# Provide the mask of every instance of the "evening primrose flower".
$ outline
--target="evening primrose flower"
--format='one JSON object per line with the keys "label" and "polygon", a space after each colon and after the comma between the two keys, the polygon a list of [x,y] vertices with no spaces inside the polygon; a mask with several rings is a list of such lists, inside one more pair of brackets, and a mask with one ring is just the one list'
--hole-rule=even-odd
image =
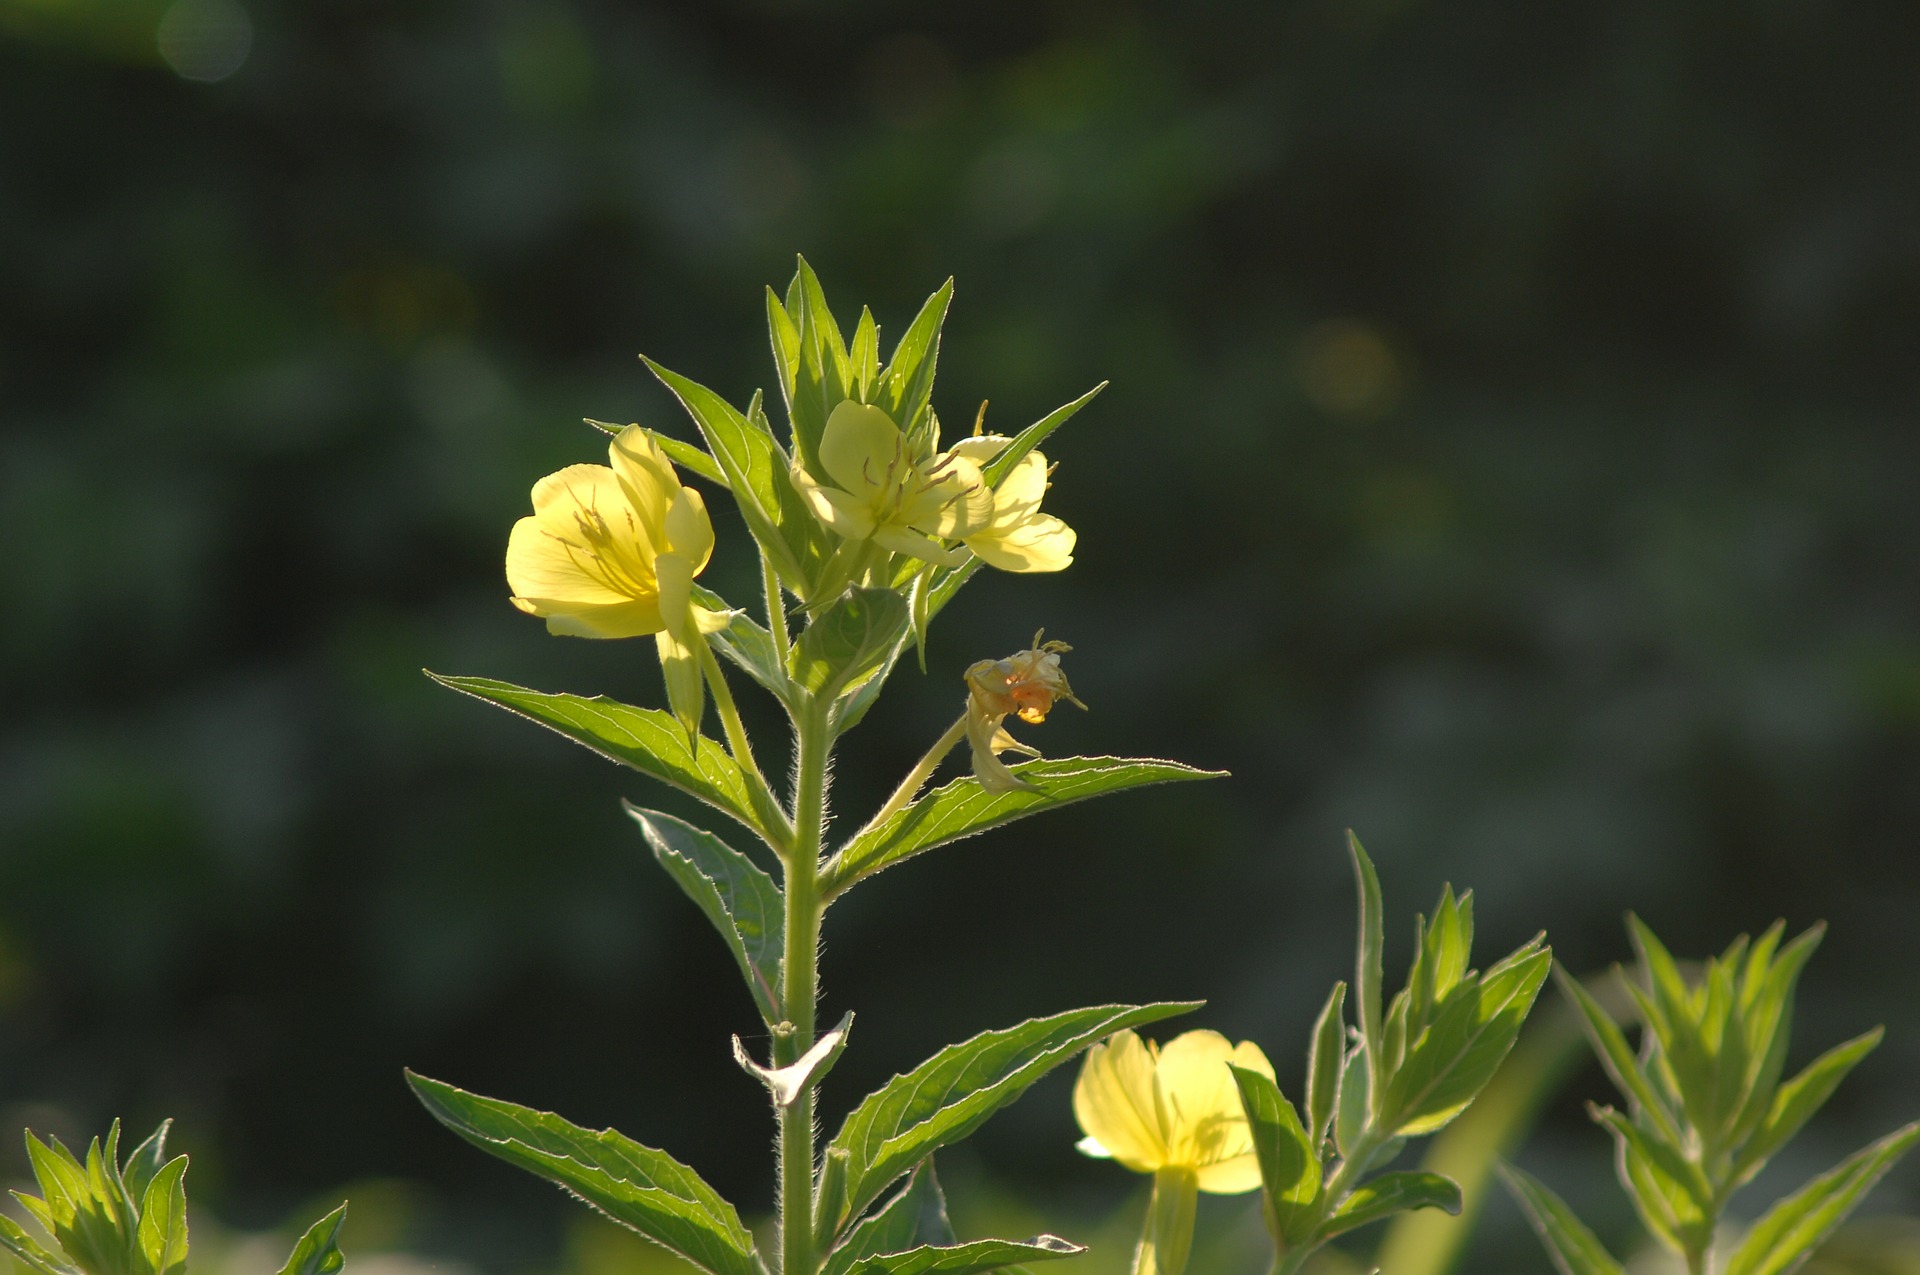
{"label": "evening primrose flower", "polygon": [[1035,634],[1034,647],[1000,660],[982,660],[969,667],[965,676],[969,693],[965,722],[975,775],[988,792],[1035,791],[1035,786],[1017,777],[998,757],[999,752],[1012,751],[1038,757],[1038,750],[1018,742],[1002,727],[1006,716],[1015,715],[1028,724],[1043,723],[1058,699],[1086,707],[1073,693],[1060,667],[1060,656],[1072,648],[1062,641],[1042,641],[1044,631]]}
{"label": "evening primrose flower", "polygon": [[[989,565],[1005,571],[1026,573],[1059,571],[1071,564],[1077,536],[1071,527],[1055,516],[1039,513],[1039,506],[1049,483],[1050,465],[1038,450],[1026,453],[993,491],[992,516],[977,530],[962,537],[966,546]],[[1011,442],[1004,435],[977,435],[957,442],[948,453],[983,466]]]}
{"label": "evening primrose flower", "polygon": [[670,462],[645,429],[629,425],[609,443],[610,466],[577,464],[542,478],[531,490],[534,513],[514,524],[507,549],[506,573],[517,609],[545,619],[550,633],[591,638],[621,638],[654,634],[675,713],[694,729],[704,695],[700,664],[706,634],[724,629],[732,617],[694,604],[691,584],[709,561],[715,539],[700,493],[682,486]]}
{"label": "evening primrose flower", "polygon": [[993,513],[994,497],[973,460],[952,454],[916,458],[907,438],[883,409],[849,400],[838,405],[827,419],[818,452],[827,482],[817,481],[796,464],[792,472],[794,484],[820,521],[849,541],[870,540],[880,548],[944,566],[961,566],[966,556],[939,541],[961,539],[985,526]]}
{"label": "evening primrose flower", "polygon": [[1135,1275],[1180,1275],[1190,1247],[1197,1191],[1235,1195],[1261,1186],[1260,1169],[1229,1064],[1273,1077],[1273,1066],[1252,1041],[1233,1045],[1217,1032],[1201,1030],[1185,1033],[1159,1048],[1127,1029],[1089,1051],[1074,1090],[1073,1112],[1086,1135],[1078,1149],[1095,1158],[1110,1158],[1135,1171],[1155,1175],[1154,1193],[1133,1268]]}

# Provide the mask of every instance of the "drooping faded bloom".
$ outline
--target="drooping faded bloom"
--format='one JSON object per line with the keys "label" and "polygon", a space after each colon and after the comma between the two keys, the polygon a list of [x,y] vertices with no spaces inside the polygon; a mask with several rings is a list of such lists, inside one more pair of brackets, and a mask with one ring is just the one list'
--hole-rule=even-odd
{"label": "drooping faded bloom", "polygon": [[685,721],[697,724],[703,693],[699,662],[705,634],[725,628],[731,617],[693,603],[691,584],[708,563],[715,538],[700,494],[682,485],[666,456],[645,429],[629,425],[609,443],[609,466],[578,464],[544,477],[532,488],[533,515],[518,520],[510,535],[505,565],[515,607],[545,619],[550,633],[594,639],[655,635],[673,709]]}
{"label": "drooping faded bloom", "polygon": [[[963,537],[964,544],[989,565],[1010,572],[1048,572],[1061,570],[1071,564],[1077,537],[1073,529],[1057,517],[1038,512],[1049,482],[1050,466],[1041,452],[1029,451],[994,489],[991,517],[979,529]],[[948,453],[983,466],[1012,441],[1001,435],[977,435],[957,442]]]}
{"label": "drooping faded bloom", "polygon": [[1261,1186],[1259,1166],[1229,1063],[1273,1077],[1272,1065],[1252,1041],[1233,1045],[1217,1032],[1201,1030],[1184,1033],[1160,1049],[1128,1029],[1088,1052],[1074,1091],[1074,1112],[1086,1136],[1078,1149],[1097,1158],[1110,1158],[1134,1171],[1154,1174],[1153,1198],[1134,1263],[1135,1275],[1181,1275],[1189,1252],[1198,1191],[1235,1195]]}
{"label": "drooping faded bloom", "polygon": [[1018,778],[998,757],[999,752],[1010,751],[1038,757],[1038,750],[1018,742],[1002,726],[1008,714],[1030,724],[1042,723],[1059,699],[1085,709],[1085,705],[1074,695],[1060,666],[1060,656],[1072,648],[1062,641],[1042,641],[1044,632],[1035,634],[1034,647],[1000,660],[980,660],[965,672],[969,694],[966,731],[970,747],[974,774],[988,792],[1035,791],[1034,786]]}
{"label": "drooping faded bloom", "polygon": [[962,539],[985,526],[993,512],[993,496],[974,461],[952,453],[916,458],[906,436],[881,408],[848,400],[838,405],[828,417],[819,447],[820,463],[829,482],[818,482],[796,464],[792,479],[818,519],[849,541],[870,540],[883,549],[944,566],[961,566],[965,555],[939,542]]}

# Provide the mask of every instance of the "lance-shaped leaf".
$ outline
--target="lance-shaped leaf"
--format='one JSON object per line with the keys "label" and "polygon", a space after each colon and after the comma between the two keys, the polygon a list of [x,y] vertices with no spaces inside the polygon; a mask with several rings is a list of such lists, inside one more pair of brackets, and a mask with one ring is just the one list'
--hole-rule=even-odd
{"label": "lance-shaped leaf", "polygon": [[1451,1179],[1429,1172],[1410,1171],[1383,1174],[1362,1184],[1343,1200],[1319,1231],[1319,1239],[1330,1238],[1406,1210],[1436,1207],[1449,1214],[1458,1215],[1462,1206],[1461,1190]]}
{"label": "lance-shaped leaf", "polygon": [[[1598,1000],[1574,977],[1561,968],[1555,968],[1555,978],[1560,990],[1574,1005],[1596,1054],[1616,1088],[1631,1100],[1636,1115],[1642,1115],[1652,1123],[1667,1141],[1676,1141],[1680,1137],[1678,1126],[1663,1100],[1653,1088],[1621,1030]],[[1622,977],[1621,984],[1633,991],[1633,985]]]}
{"label": "lance-shaped leaf", "polygon": [[1644,1129],[1614,1109],[1588,1104],[1591,1117],[1615,1134],[1622,1182],[1647,1228],[1679,1253],[1704,1251],[1710,1241],[1714,1222],[1712,1189],[1700,1168],[1654,1132]]}
{"label": "lance-shaped leaf", "polygon": [[165,1164],[147,1186],[140,1209],[138,1228],[138,1245],[153,1275],[184,1275],[188,1253],[188,1232],[184,1175],[187,1168],[187,1156],[180,1156]]}
{"label": "lance-shaped leaf", "polygon": [[344,1267],[346,1258],[338,1246],[338,1237],[346,1215],[347,1205],[343,1204],[315,1223],[296,1244],[279,1275],[337,1275]]}
{"label": "lance-shaped leaf", "polygon": [[945,1049],[904,1075],[897,1076],[866,1099],[849,1115],[829,1147],[847,1152],[846,1204],[831,1226],[834,1233],[873,1202],[890,1184],[938,1148],[967,1137],[993,1113],[1013,1101],[1042,1076],[1089,1045],[1117,1031],[1193,1010],[1199,1002],[1092,1007],[1029,1021],[1013,1028],[987,1032]]}
{"label": "lance-shaped leaf", "polygon": [[648,360],[646,365],[674,393],[698,425],[748,527],[784,582],[798,593],[805,592],[809,564],[820,557],[823,547],[817,521],[805,507],[788,476],[789,462],[770,432],[755,420],[735,409],[715,392]]}
{"label": "lance-shaped leaf", "polygon": [[1729,1258],[1724,1275],[1785,1275],[1799,1265],[1846,1217],[1866,1194],[1920,1139],[1920,1122],[1895,1131],[1860,1151],[1768,1210]]}
{"label": "lance-shaped leaf", "polygon": [[588,1131],[551,1114],[487,1098],[408,1072],[408,1082],[431,1114],[464,1139],[502,1159],[557,1184],[620,1223],[716,1275],[765,1275],[751,1239],[734,1209],[692,1170],[660,1150],[646,1147],[613,1130]]}
{"label": "lance-shaped leaf", "polygon": [[860,403],[871,403],[879,376],[878,344],[879,340],[878,328],[869,308],[863,307],[849,351],[849,388]]}
{"label": "lance-shaped leaf", "polygon": [[752,1058],[737,1034],[732,1039],[733,1054],[738,1065],[765,1085],[778,1108],[787,1108],[826,1076],[845,1048],[854,1014],[850,1010],[834,1029],[822,1035],[799,1059],[783,1067],[764,1067]]}
{"label": "lance-shaped leaf", "polygon": [[1292,1104],[1286,1099],[1272,1079],[1259,1072],[1228,1064],[1237,1085],[1262,1178],[1266,1217],[1277,1246],[1282,1251],[1311,1238],[1317,1221],[1316,1205],[1322,1185],[1322,1163],[1317,1142],[1306,1133]]}
{"label": "lance-shaped leaf", "polygon": [[1510,1051],[1551,967],[1551,954],[1537,938],[1480,976],[1458,982],[1438,1008],[1432,1022],[1391,1076],[1379,1107],[1383,1122],[1400,1136],[1418,1136],[1433,1132],[1455,1118],[1485,1086]]}
{"label": "lance-shaped leaf", "polygon": [[[793,386],[787,400],[794,446],[798,459],[815,477],[824,477],[818,450],[828,417],[839,403],[851,396],[849,354],[815,273],[801,257],[783,309],[794,330]],[[785,335],[776,336],[776,348],[783,344]],[[770,322],[778,326],[770,306]]]}
{"label": "lance-shaped leaf", "polygon": [[130,1151],[120,1172],[128,1196],[133,1199],[143,1198],[149,1185],[167,1161],[165,1143],[173,1121],[169,1119],[161,1122],[154,1132]]}
{"label": "lance-shaped leaf", "polygon": [[882,669],[898,650],[909,620],[906,600],[892,590],[856,588],[841,596],[816,617],[794,643],[787,670],[799,687],[829,700]]}
{"label": "lance-shaped leaf", "polygon": [[1879,1026],[1824,1053],[1776,1091],[1767,1118],[1742,1153],[1736,1172],[1737,1179],[1743,1180],[1759,1170],[1772,1155],[1789,1140],[1826,1101],[1851,1069],[1879,1044],[1884,1029]]}
{"label": "lance-shaped leaf", "polygon": [[0,1215],[0,1250],[11,1256],[35,1275],[78,1275],[77,1269],[47,1249],[30,1235],[13,1219]]}
{"label": "lance-shaped leaf", "polygon": [[[971,556],[960,567],[935,569],[924,589],[916,586],[914,606],[918,608],[912,622],[924,632],[926,624],[939,613],[981,566],[980,560]],[[885,683],[886,678],[877,676],[868,679],[842,698],[836,706],[833,723],[835,735],[844,734],[860,722],[877,698]],[[912,633],[902,635],[899,646],[890,654],[884,667],[889,667],[898,660]]]}
{"label": "lance-shaped leaf", "polygon": [[904,1252],[868,1258],[850,1267],[850,1275],[966,1275],[1003,1269],[1023,1262],[1069,1257],[1085,1252],[1085,1248],[1050,1234],[1042,1234],[1023,1241],[981,1240],[949,1246],[923,1246]]}
{"label": "lance-shaped leaf", "polygon": [[1624,1275],[1624,1270],[1589,1229],[1555,1193],[1521,1170],[1502,1163],[1496,1167],[1503,1182],[1519,1204],[1561,1275]]}
{"label": "lance-shaped leaf", "polygon": [[[1384,938],[1383,903],[1377,872],[1356,835],[1349,829],[1347,837],[1359,894],[1359,920],[1354,990],[1363,1041],[1370,1047],[1369,1054],[1379,1054],[1382,1034],[1382,989]],[[1381,1078],[1369,1077],[1376,1082]]]}
{"label": "lance-shaped leaf", "polygon": [[1063,424],[1106,388],[1108,383],[1104,381],[1073,401],[1058,408],[1017,435],[1011,443],[982,468],[983,475],[989,486],[997,488],[1001,482],[1027,454],[1036,448],[1056,429]]}
{"label": "lance-shaped leaf", "polygon": [[926,414],[937,365],[941,331],[953,292],[953,281],[950,277],[925,303],[898,343],[883,378],[878,402],[904,433],[911,435],[919,429]]}
{"label": "lance-shaped leaf", "polygon": [[1336,982],[1314,1026],[1308,1057],[1305,1130],[1316,1154],[1326,1136],[1336,1106],[1346,1038],[1344,1011],[1346,983]]}
{"label": "lance-shaped leaf", "polygon": [[[726,490],[731,489],[723,471],[711,455],[697,446],[654,431],[649,431],[653,440],[675,464]],[[617,436],[624,427],[591,418],[583,418],[584,423],[610,436]]]}
{"label": "lance-shaped leaf", "polygon": [[868,1258],[899,1253],[926,1246],[951,1246],[956,1243],[947,1215],[945,1201],[930,1157],[915,1168],[904,1187],[893,1197],[851,1227],[846,1236],[826,1258],[821,1275],[844,1275],[853,1265]]}
{"label": "lance-shaped leaf", "polygon": [[924,796],[851,839],[822,871],[822,889],[830,897],[859,880],[916,854],[1019,818],[1093,797],[1159,783],[1219,777],[1227,772],[1202,770],[1169,761],[1100,757],[1029,760],[1010,769],[1036,790],[988,792],[974,776],[962,777]]}
{"label": "lance-shaped leaf", "polygon": [[692,794],[758,832],[746,781],[741,771],[718,743],[702,735],[696,738],[697,759],[689,750],[686,731],[671,713],[623,704],[608,698],[545,693],[490,679],[444,676],[428,672],[428,676],[440,684],[514,712],[551,729],[606,757]]}
{"label": "lance-shaped leaf", "polygon": [[731,950],[763,1018],[770,1024],[783,1019],[778,996],[784,947],[783,896],[773,880],[744,854],[708,833],[672,816],[623,803],[628,814],[636,820],[661,866],[705,914]]}

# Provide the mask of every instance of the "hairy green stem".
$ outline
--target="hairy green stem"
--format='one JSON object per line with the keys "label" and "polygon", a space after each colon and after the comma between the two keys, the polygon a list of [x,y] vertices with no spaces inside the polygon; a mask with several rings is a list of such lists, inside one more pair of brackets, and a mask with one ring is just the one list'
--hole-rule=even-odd
{"label": "hairy green stem", "polygon": [[764,830],[777,852],[784,854],[791,839],[791,828],[754,757],[750,742],[724,674],[709,644],[702,640],[700,644],[703,669],[725,732],[729,752],[744,773],[756,811],[763,823],[768,825]]}
{"label": "hairy green stem", "polygon": [[964,738],[969,714],[964,710],[954,724],[943,734],[917,763],[871,820],[861,829],[862,833],[876,827],[908,804],[944,758]]}
{"label": "hairy green stem", "polygon": [[[1316,1226],[1324,1223],[1346,1194],[1358,1185],[1379,1152],[1392,1138],[1375,1130],[1370,1122],[1356,1140],[1351,1154],[1340,1160],[1321,1193]],[[1296,1275],[1317,1248],[1318,1244],[1303,1244],[1276,1255],[1271,1271],[1273,1275]]]}
{"label": "hairy green stem", "polygon": [[[788,1065],[810,1048],[814,1041],[820,928],[823,907],[818,888],[818,869],[823,840],[832,734],[825,705],[814,701],[797,717],[797,771],[792,819],[794,829],[785,873],[785,940],[782,982],[782,1005],[786,1031],[775,1033],[774,1058],[777,1065]],[[814,1275],[817,1265],[813,1228],[814,1112],[811,1086],[779,1113],[779,1160],[782,1275]]]}
{"label": "hairy green stem", "polygon": [[791,645],[781,584],[770,558],[762,554],[763,579],[769,632],[773,638],[777,654],[783,667],[789,654]]}

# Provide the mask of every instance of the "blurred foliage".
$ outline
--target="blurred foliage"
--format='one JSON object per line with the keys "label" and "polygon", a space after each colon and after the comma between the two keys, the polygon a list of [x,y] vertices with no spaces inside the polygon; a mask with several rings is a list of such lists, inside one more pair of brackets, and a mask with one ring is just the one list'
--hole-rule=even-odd
{"label": "blurred foliage", "polygon": [[[1236,780],[1021,825],[890,873],[835,915],[824,1012],[859,1009],[865,1034],[828,1093],[859,1094],[950,1036],[1087,1001],[1212,996],[1205,1023],[1238,1038],[1297,1039],[1349,950],[1339,829],[1358,826],[1403,905],[1470,880],[1492,945],[1545,929],[1576,971],[1618,956],[1617,915],[1632,905],[1679,948],[1705,950],[1775,917],[1834,925],[1804,1013],[1806,1039],[1838,1039],[1884,1018],[1889,1036],[1782,1181],[1882,1129],[1920,1061],[1914,837],[1920,830],[1920,431],[1920,240],[1911,58],[1920,18],[1903,6],[1421,3],[1387,0],[902,7],[806,0],[714,3],[0,0],[0,902],[0,1098],[9,1120],[72,1136],[116,1111],[193,1130],[197,1200],[242,1226],[265,1226],[363,1173],[430,1185],[408,1244],[499,1269],[560,1260],[564,1202],[440,1136],[404,1094],[401,1064],[678,1147],[728,1196],[763,1200],[761,1114],[716,1059],[753,1014],[701,920],[656,874],[616,798],[671,803],[585,754],[429,686],[419,667],[658,702],[650,648],[555,641],[506,605],[500,553],[534,477],[599,452],[582,415],[687,431],[637,349],[741,399],[769,379],[759,297],[806,250],[849,319],[866,300],[891,333],[948,273],[960,280],[941,376],[948,423],[1017,427],[1106,376],[1115,385],[1053,442],[1055,508],[1083,537],[1064,577],[979,582],[840,768],[849,808],[877,800],[952,714],[965,665],[1047,630],[1076,644],[1074,683],[1093,708],[1035,734],[1048,751],[1164,754],[1236,771]],[[1111,1212],[1110,1180],[1076,1161],[1064,1084],[1052,1083],[985,1131],[977,1182],[1043,1193],[1049,1230]],[[1534,1153],[1606,1239],[1629,1228],[1569,1100]],[[1539,1268],[1517,1216],[1496,1203],[1474,1267]],[[744,534],[717,498],[716,589],[751,592]],[[1886,1183],[1876,1207],[1913,1206],[1912,1172]],[[562,1030],[578,1045],[561,1066],[535,1062]]]}

